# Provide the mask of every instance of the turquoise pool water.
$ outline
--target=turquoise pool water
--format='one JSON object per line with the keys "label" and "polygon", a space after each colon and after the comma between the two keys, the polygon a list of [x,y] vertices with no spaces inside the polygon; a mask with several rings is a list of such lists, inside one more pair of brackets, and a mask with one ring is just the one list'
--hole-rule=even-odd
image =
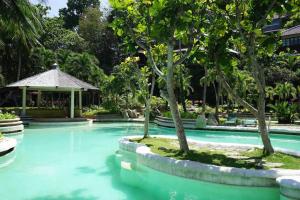
{"label": "turquoise pool water", "polygon": [[[236,200],[240,199],[247,200],[262,199],[279,200],[279,188],[256,188],[238,187],[208,183],[180,178],[161,173],[142,166],[134,162],[134,156],[123,152],[115,153],[118,149],[118,140],[121,136],[142,134],[143,130],[142,124],[126,123],[107,123],[105,124],[94,124],[90,126],[32,127],[26,129],[15,153],[16,157],[12,163],[5,167],[0,168],[0,200],[7,200],[96,200],[100,199],[107,200],[152,200],[156,199],[212,200]],[[188,137],[204,141],[223,142],[232,142],[260,144],[259,136],[255,133],[251,133],[200,131],[187,131]],[[275,146],[287,148],[300,151],[300,136],[272,135],[272,140]],[[174,134],[174,129],[160,128],[153,125],[150,132],[154,134]],[[126,170],[120,167],[120,162],[126,160],[135,164],[133,170]]]}

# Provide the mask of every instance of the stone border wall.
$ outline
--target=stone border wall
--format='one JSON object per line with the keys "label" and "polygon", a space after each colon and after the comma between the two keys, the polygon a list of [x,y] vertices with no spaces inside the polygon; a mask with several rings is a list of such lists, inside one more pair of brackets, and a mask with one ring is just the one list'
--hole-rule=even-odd
{"label": "stone border wall", "polygon": [[[174,128],[175,126],[173,120],[173,119],[165,117],[159,116],[157,116],[154,121],[154,123],[160,126],[168,127],[170,128]],[[194,119],[182,119],[184,128],[192,129],[196,129],[196,120]]]}
{"label": "stone border wall", "polygon": [[300,200],[300,176],[292,176],[294,177],[288,176],[283,176],[285,177],[280,177],[276,180],[277,182],[280,186],[280,191],[281,195],[285,197],[288,200]]}
{"label": "stone border wall", "polygon": [[[141,136],[132,136],[128,137],[123,137],[119,142],[119,149],[128,151],[136,153],[138,162],[148,167],[168,174],[196,180],[218,183],[222,184],[237,185],[242,186],[265,187],[277,187],[276,178],[283,176],[300,176],[300,170],[292,170],[278,169],[266,170],[244,169],[237,168],[231,167],[226,167],[218,166],[191,161],[185,160],[178,160],[171,158],[163,157],[157,154],[152,153],[148,147],[142,144],[131,142],[128,140],[131,138],[136,138]],[[216,145],[220,146],[224,145],[224,147],[231,145],[237,145],[237,144],[215,143],[208,143],[211,145]],[[253,145],[238,145],[240,148],[245,147],[249,148],[249,146],[253,147]],[[287,151],[295,155],[300,155],[298,152]],[[189,140],[189,142],[196,143],[202,143],[194,140]],[[285,151],[282,149],[277,149],[280,151]],[[165,137],[168,138],[175,138],[173,137]],[[162,137],[161,135],[156,137]]]}
{"label": "stone border wall", "polygon": [[[196,120],[194,119],[182,119],[183,121],[184,128],[191,129],[203,130],[218,131],[224,131],[245,132],[258,132],[258,128],[256,127],[238,126],[234,126],[214,125],[208,125],[207,124],[205,128],[197,128],[196,125]],[[297,129],[285,127],[271,126],[270,131],[270,133],[275,134],[299,135],[300,135],[300,130],[299,128]],[[172,119],[160,116],[159,116],[155,118],[154,123],[160,126],[172,128],[175,128],[175,126]]]}
{"label": "stone border wall", "polygon": [[24,130],[24,126],[22,122],[21,120],[20,122],[20,118],[14,118],[16,119],[12,119],[0,120],[0,132],[2,132],[4,134],[14,133],[21,132]]}

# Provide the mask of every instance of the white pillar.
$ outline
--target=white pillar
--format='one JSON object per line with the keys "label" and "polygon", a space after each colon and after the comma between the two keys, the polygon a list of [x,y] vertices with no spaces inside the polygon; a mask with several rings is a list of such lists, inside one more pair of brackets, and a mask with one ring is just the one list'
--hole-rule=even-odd
{"label": "white pillar", "polygon": [[83,91],[79,90],[79,112],[80,118],[82,115],[82,92]]}
{"label": "white pillar", "polygon": [[72,89],[71,92],[71,99],[70,114],[70,118],[74,118],[74,89]]}
{"label": "white pillar", "polygon": [[37,97],[37,107],[40,107],[41,97],[41,90],[38,90]]}
{"label": "white pillar", "polygon": [[25,116],[26,114],[26,87],[23,87],[22,90],[22,115]]}

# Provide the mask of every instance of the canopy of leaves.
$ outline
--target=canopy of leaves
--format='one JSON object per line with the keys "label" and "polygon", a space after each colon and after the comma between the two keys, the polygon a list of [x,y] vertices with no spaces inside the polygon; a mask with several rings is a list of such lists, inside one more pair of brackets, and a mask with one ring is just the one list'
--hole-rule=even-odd
{"label": "canopy of leaves", "polygon": [[59,10],[59,13],[62,18],[63,18],[64,22],[64,26],[69,29],[73,29],[79,25],[79,20],[81,15],[83,14],[84,10],[90,7],[98,8],[99,10],[100,5],[100,1],[98,0],[68,0],[67,4],[67,8],[63,8]]}
{"label": "canopy of leaves", "polygon": [[80,52],[87,48],[87,45],[84,39],[81,37],[75,32],[67,29],[63,27],[63,21],[62,19],[58,17],[53,17],[55,18],[47,18],[45,19],[44,28],[45,32],[44,33],[41,37],[41,42],[44,46],[44,47],[52,50],[65,49],[71,50],[76,52]]}

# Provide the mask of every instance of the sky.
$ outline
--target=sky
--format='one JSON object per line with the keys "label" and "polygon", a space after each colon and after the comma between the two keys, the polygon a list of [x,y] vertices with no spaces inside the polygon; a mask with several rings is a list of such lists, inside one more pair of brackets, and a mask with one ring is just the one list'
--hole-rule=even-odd
{"label": "sky", "polygon": [[[51,7],[51,10],[50,10],[48,15],[51,17],[54,16],[58,16],[58,12],[60,8],[62,8],[66,7],[67,0],[47,0],[45,1],[47,5]],[[108,0],[101,0],[101,4],[102,10],[104,7],[104,9],[109,7],[109,5]],[[40,0],[29,0],[33,3],[36,4],[40,2]]]}

